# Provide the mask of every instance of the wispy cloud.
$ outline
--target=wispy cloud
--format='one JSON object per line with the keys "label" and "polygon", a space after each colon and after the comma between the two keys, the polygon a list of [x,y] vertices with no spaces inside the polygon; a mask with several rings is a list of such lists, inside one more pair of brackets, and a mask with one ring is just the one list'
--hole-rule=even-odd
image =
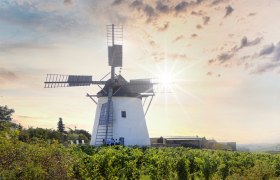
{"label": "wispy cloud", "polygon": [[188,6],[188,2],[184,1],[183,1],[179,3],[175,6],[174,10],[175,8],[176,13],[178,13],[185,12]]}
{"label": "wispy cloud", "polygon": [[244,36],[241,41],[241,43],[239,49],[241,49],[245,47],[252,46],[259,44],[262,40],[263,38],[262,37],[258,37],[255,39],[251,41],[250,42],[246,36]]}
{"label": "wispy cloud", "polygon": [[218,55],[217,59],[221,64],[224,63],[229,60],[234,56],[234,53],[223,53],[219,55]]}
{"label": "wispy cloud", "polygon": [[253,71],[252,69],[252,73],[259,74],[261,74],[267,72],[272,71],[279,67],[280,67],[280,63],[279,62],[275,63],[273,63],[269,62],[271,63],[260,64],[262,65],[257,65],[257,66]]}
{"label": "wispy cloud", "polygon": [[163,24],[163,26],[157,28],[158,31],[161,32],[162,32],[168,29],[169,28],[169,24],[171,23],[167,22]]}
{"label": "wispy cloud", "polygon": [[173,41],[174,42],[184,39],[186,37],[184,35],[180,35],[176,37]]}
{"label": "wispy cloud", "polygon": [[204,14],[204,13],[201,9],[200,11],[196,12],[198,11],[193,11],[192,10],[191,15],[199,16],[203,16]]}
{"label": "wispy cloud", "polygon": [[249,13],[248,16],[254,16],[258,13]]}
{"label": "wispy cloud", "polygon": [[0,52],[8,52],[20,50],[26,50],[43,49],[49,49],[58,48],[54,45],[52,45],[41,42],[35,42],[28,41],[24,42],[5,42],[0,43]]}
{"label": "wispy cloud", "polygon": [[276,62],[280,62],[280,42],[279,42],[275,45],[273,44],[265,46],[261,51],[260,50],[259,56],[263,56],[272,55],[272,61]]}
{"label": "wispy cloud", "polygon": [[162,13],[168,13],[170,11],[170,7],[168,5],[164,4],[160,1],[157,1],[156,6],[156,10],[157,10]]}
{"label": "wispy cloud", "polygon": [[140,0],[137,0],[133,1],[130,5],[130,7],[135,8],[141,8],[143,6],[143,2]]}
{"label": "wispy cloud", "polygon": [[280,66],[280,42],[276,44],[272,44],[264,46],[259,52],[252,55],[241,56],[240,61],[229,61],[234,57],[235,57],[238,52],[243,48],[257,45],[261,42],[262,38],[262,37],[255,38],[254,40],[249,41],[246,36],[242,38],[242,39],[239,47],[236,46],[229,51],[228,52],[224,52],[218,55],[216,59],[212,59],[208,61],[208,65],[214,64],[218,64],[223,65],[228,62],[230,62],[233,64],[240,65],[244,65],[245,69],[250,71],[251,72],[256,74],[260,74],[277,70],[279,70]]}
{"label": "wispy cloud", "polygon": [[257,45],[261,42],[263,38],[262,37],[258,37],[250,41],[245,35],[241,40],[240,45],[238,46],[236,45],[232,48],[226,52],[223,52],[218,55],[216,59],[210,60],[212,61],[208,63],[211,64],[213,64],[215,62],[220,62],[218,63],[222,64],[229,61],[232,58],[242,49],[248,47]]}
{"label": "wispy cloud", "polygon": [[16,79],[17,77],[16,73],[4,67],[0,67],[0,81],[1,83],[8,82],[8,81]]}
{"label": "wispy cloud", "polygon": [[72,5],[74,2],[74,0],[64,0],[64,4],[68,5]]}
{"label": "wispy cloud", "polygon": [[198,29],[203,29],[203,27],[199,24],[195,27]]}
{"label": "wispy cloud", "polygon": [[217,5],[221,3],[227,2],[229,0],[213,0],[211,4],[212,5]]}
{"label": "wispy cloud", "polygon": [[221,74],[218,74],[210,71],[205,74],[208,76],[210,76],[219,77],[217,78],[221,77]]}
{"label": "wispy cloud", "polygon": [[259,55],[261,56],[268,55],[272,53],[273,53],[273,52],[275,48],[274,44],[270,44],[272,45],[268,45],[263,48],[260,52]]}
{"label": "wispy cloud", "polygon": [[143,9],[143,10],[147,17],[147,20],[149,23],[152,19],[153,18],[157,15],[155,12],[153,7],[149,5],[146,4]]}
{"label": "wispy cloud", "polygon": [[113,6],[122,4],[124,1],[125,0],[114,0],[112,3]]}
{"label": "wispy cloud", "polygon": [[[58,35],[60,38],[68,35],[73,34],[77,35],[77,32],[83,33],[87,32],[90,28],[88,22],[84,21],[82,16],[78,17],[79,12],[75,8],[71,9],[67,8],[62,4],[66,4],[73,3],[73,1],[64,1],[64,3],[61,2],[56,5],[61,7],[56,9],[55,8],[56,3],[47,8],[43,2],[25,3],[20,4],[18,3],[9,2],[4,6],[0,7],[0,20],[4,23],[18,29],[19,32],[24,30],[27,32],[32,33],[32,38],[37,36],[41,39],[45,38],[46,39],[56,36],[57,39]],[[29,38],[28,36],[24,38]]]}
{"label": "wispy cloud", "polygon": [[191,36],[191,38],[195,38],[199,36],[195,33],[194,32]]}
{"label": "wispy cloud", "polygon": [[207,25],[210,20],[210,17],[208,16],[204,16],[202,17],[203,21],[203,24],[206,25]]}
{"label": "wispy cloud", "polygon": [[229,6],[225,7],[225,10],[226,12],[224,16],[225,17],[229,16],[234,10],[232,6],[228,5]]}

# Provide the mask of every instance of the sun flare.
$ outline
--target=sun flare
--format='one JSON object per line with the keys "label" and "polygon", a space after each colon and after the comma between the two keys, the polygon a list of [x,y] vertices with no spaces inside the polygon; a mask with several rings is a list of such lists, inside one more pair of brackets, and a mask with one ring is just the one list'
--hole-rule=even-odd
{"label": "sun flare", "polygon": [[165,92],[169,92],[171,91],[172,93],[173,87],[173,80],[174,82],[173,78],[174,79],[171,73],[165,72],[161,72],[159,75],[159,84],[160,90],[163,90]]}

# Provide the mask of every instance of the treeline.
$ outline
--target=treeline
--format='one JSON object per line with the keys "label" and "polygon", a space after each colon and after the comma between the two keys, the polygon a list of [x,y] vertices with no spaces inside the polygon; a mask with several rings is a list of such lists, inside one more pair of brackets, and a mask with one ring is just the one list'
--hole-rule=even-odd
{"label": "treeline", "polygon": [[17,124],[10,122],[6,122],[2,121],[1,123],[0,121],[0,130],[4,130],[8,128],[12,129],[17,130],[18,134],[18,140],[29,143],[35,141],[41,140],[43,141],[50,142],[51,140],[55,140],[63,144],[70,144],[71,141],[76,143],[76,140],[80,140],[78,141],[84,140],[84,143],[87,144],[89,143],[91,136],[87,131],[80,129],[76,129],[74,130],[70,129],[67,131],[61,132],[57,130],[50,129],[36,128],[31,127],[27,129],[25,129],[21,126]]}
{"label": "treeline", "polygon": [[15,111],[11,109],[6,106],[0,106],[0,130],[4,130],[8,128],[18,130],[18,140],[25,142],[33,142],[39,140],[41,140],[49,142],[52,140],[56,140],[60,143],[62,143],[65,145],[69,144],[71,141],[75,143],[77,140],[81,142],[83,140],[84,143],[87,144],[89,143],[91,138],[91,134],[88,132],[82,129],[73,129],[75,130],[70,129],[66,130],[62,118],[59,118],[59,120],[57,124],[57,130],[51,129],[35,128],[31,127],[27,129],[23,128],[20,124],[13,123],[12,120],[12,115]]}

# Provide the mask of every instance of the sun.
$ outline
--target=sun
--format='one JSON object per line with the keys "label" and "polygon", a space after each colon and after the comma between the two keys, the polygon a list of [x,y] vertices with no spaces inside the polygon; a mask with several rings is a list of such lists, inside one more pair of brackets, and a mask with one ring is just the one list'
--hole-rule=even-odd
{"label": "sun", "polygon": [[173,90],[173,83],[174,79],[171,73],[167,72],[160,72],[159,77],[159,87],[161,91],[166,92],[172,92]]}

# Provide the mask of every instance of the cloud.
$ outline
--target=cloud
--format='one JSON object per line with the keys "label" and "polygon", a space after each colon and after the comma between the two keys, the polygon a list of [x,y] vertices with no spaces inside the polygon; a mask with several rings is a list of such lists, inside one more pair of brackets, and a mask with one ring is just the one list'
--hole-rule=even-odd
{"label": "cloud", "polygon": [[273,52],[275,48],[274,44],[273,44],[266,46],[260,51],[259,56],[269,55],[269,54],[273,53]]}
{"label": "cloud", "polygon": [[209,72],[206,73],[207,76],[213,76],[216,75],[214,76],[220,78],[221,76],[221,74],[214,73],[209,71]]}
{"label": "cloud", "polygon": [[151,56],[155,62],[157,62],[162,61],[167,59],[170,60],[180,60],[184,61],[189,59],[188,58],[186,54],[184,53],[166,53],[158,51],[155,51],[151,53]]}
{"label": "cloud", "polygon": [[169,25],[169,22],[166,22],[162,27],[158,27],[157,30],[160,32],[162,32],[168,29]]}
{"label": "cloud", "polygon": [[263,38],[262,37],[258,37],[251,41],[250,42],[246,36],[244,36],[241,40],[239,47],[236,45],[228,51],[222,53],[217,56],[216,60],[211,60],[211,63],[209,61],[208,64],[214,64],[213,63],[218,61],[221,64],[227,62],[233,57],[242,49],[246,47],[254,46],[260,43]]}
{"label": "cloud", "polygon": [[261,74],[266,72],[275,70],[276,68],[280,67],[280,63],[278,62],[276,63],[267,63],[260,65],[257,66],[252,72],[257,74]]}
{"label": "cloud", "polygon": [[156,42],[154,40],[150,40],[149,43],[152,47],[157,47]]}
{"label": "cloud", "polygon": [[208,64],[210,65],[214,63],[216,61],[214,59],[210,59],[209,61],[208,59]]}
{"label": "cloud", "polygon": [[[64,3],[54,3],[50,5],[46,4],[43,0],[38,2],[22,3],[23,4],[8,2],[6,6],[0,7],[0,19],[1,23],[10,26],[14,26],[14,29],[26,33],[24,38],[33,38],[38,36],[38,39],[46,39],[52,35],[59,35],[59,37],[66,36],[71,34],[75,34],[75,37],[78,33],[90,31],[90,27],[88,23],[81,17],[79,12],[74,8],[68,9],[70,8],[65,7],[65,3],[70,3],[70,1],[67,1]],[[28,34],[31,36],[26,36]]]}
{"label": "cloud", "polygon": [[241,49],[245,47],[252,46],[259,44],[262,40],[263,38],[262,37],[258,37],[255,39],[251,41],[250,42],[246,36],[244,36],[241,41],[241,45],[240,45],[239,49]]}
{"label": "cloud", "polygon": [[113,6],[119,5],[123,3],[125,1],[123,0],[114,0],[112,3]]}
{"label": "cloud", "polygon": [[195,27],[198,29],[203,29],[203,27],[199,24]]}
{"label": "cloud", "polygon": [[179,3],[175,6],[174,10],[175,8],[176,13],[185,12],[187,8],[188,4],[186,1],[183,1]]}
{"label": "cloud", "polygon": [[196,11],[192,11],[191,14],[192,15],[199,16],[203,16],[204,14],[205,13],[201,10],[197,12]]}
{"label": "cloud", "polygon": [[185,38],[183,35],[180,35],[176,37],[173,41],[174,42],[181,40]]}
{"label": "cloud", "polygon": [[138,10],[138,11],[142,11],[145,15],[146,16],[146,20],[147,22],[151,22],[152,19],[157,16],[157,13],[156,13],[154,8],[151,5],[143,3],[143,2],[139,0],[136,0],[134,1],[129,5],[130,7]]}
{"label": "cloud", "polygon": [[277,61],[279,62],[280,60],[280,43],[279,41],[276,47],[275,46],[274,55],[274,59],[272,60]]}
{"label": "cloud", "polygon": [[215,0],[210,4],[213,5],[217,5],[221,3],[227,2],[229,0]]}
{"label": "cloud", "polygon": [[195,33],[194,32],[191,36],[191,38],[195,38],[199,36]]}
{"label": "cloud", "polygon": [[48,44],[41,42],[5,42],[0,44],[0,52],[7,52],[20,50],[37,49],[49,49],[56,48],[56,46]]}
{"label": "cloud", "polygon": [[232,58],[234,55],[233,53],[223,53],[217,56],[219,57],[217,58],[218,60],[221,64],[224,63]]}
{"label": "cloud", "polygon": [[135,8],[137,8],[139,10],[141,7],[142,9],[143,3],[141,0],[137,0],[133,1],[130,5],[130,7]]}
{"label": "cloud", "polygon": [[199,4],[203,2],[205,0],[196,0],[196,4]]}
{"label": "cloud", "polygon": [[275,45],[273,44],[265,46],[260,52],[259,54],[260,58],[262,56],[272,55],[272,61],[276,62],[280,62],[280,42],[279,42]]}
{"label": "cloud", "polygon": [[168,5],[163,4],[161,1],[157,1],[156,6],[156,10],[157,10],[162,13],[168,13],[170,9]]}
{"label": "cloud", "polygon": [[203,24],[206,25],[207,25],[210,20],[210,17],[208,16],[204,16],[202,17],[203,21]]}
{"label": "cloud", "polygon": [[64,4],[68,5],[72,5],[74,2],[74,0],[64,0]]}
{"label": "cloud", "polygon": [[34,117],[23,115],[19,115],[16,117],[23,119],[32,119]]}
{"label": "cloud", "polygon": [[13,80],[17,78],[17,75],[13,72],[12,71],[7,69],[4,67],[0,67],[0,82],[11,80]]}
{"label": "cloud", "polygon": [[248,16],[254,16],[258,13],[249,13]]}
{"label": "cloud", "polygon": [[233,6],[227,5],[229,6],[225,7],[226,13],[224,16],[225,17],[229,16],[234,10],[232,7]]}
{"label": "cloud", "polygon": [[161,61],[165,59],[165,56],[163,52],[159,52],[155,51],[157,52],[153,52],[151,55],[154,61],[157,62]]}
{"label": "cloud", "polygon": [[187,55],[186,54],[182,54],[174,53],[175,54],[170,54],[166,55],[169,56],[167,57],[174,60],[178,59],[176,60],[187,60]]}
{"label": "cloud", "polygon": [[[272,44],[264,46],[257,55],[251,56],[249,57],[256,59],[256,58],[260,58],[261,61],[257,62],[255,61],[252,63],[245,63],[245,69],[247,69],[247,71],[250,67],[252,73],[260,74],[271,71],[274,71],[280,68],[280,42],[276,44],[276,45],[272,43]],[[244,56],[243,60],[247,59],[247,56]],[[246,42],[245,39],[244,42]]]}
{"label": "cloud", "polygon": [[143,10],[147,17],[147,20],[148,22],[151,21],[152,18],[156,16],[156,14],[153,7],[149,5],[146,4],[143,9]]}

